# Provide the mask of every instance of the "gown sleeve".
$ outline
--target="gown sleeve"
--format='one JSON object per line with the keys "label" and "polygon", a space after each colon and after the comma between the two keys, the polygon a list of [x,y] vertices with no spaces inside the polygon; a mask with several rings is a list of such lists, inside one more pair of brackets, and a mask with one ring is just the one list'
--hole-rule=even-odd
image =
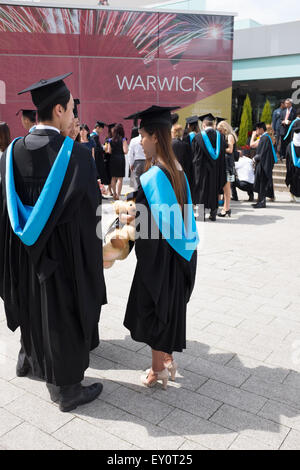
{"label": "gown sleeve", "polygon": [[287,172],[286,173],[286,177],[285,182],[287,187],[289,187],[291,183],[292,176],[291,167],[291,145],[289,144],[286,155],[286,168]]}

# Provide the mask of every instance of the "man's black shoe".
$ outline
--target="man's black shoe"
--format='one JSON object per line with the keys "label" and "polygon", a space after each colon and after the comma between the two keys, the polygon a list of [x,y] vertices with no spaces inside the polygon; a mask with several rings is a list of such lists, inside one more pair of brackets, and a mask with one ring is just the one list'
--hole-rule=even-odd
{"label": "man's black shoe", "polygon": [[209,220],[214,221],[216,221],[216,217],[217,215],[218,209],[213,209],[215,210],[211,210],[210,213]]}
{"label": "man's black shoe", "polygon": [[251,205],[255,208],[266,208],[266,202],[259,202],[255,204],[253,204]]}
{"label": "man's black shoe", "polygon": [[68,386],[64,386],[60,388],[60,402],[59,407],[62,412],[67,412],[71,411],[75,409],[79,406],[90,402],[97,398],[101,393],[104,386],[100,383],[95,383],[89,386],[84,387],[80,383],[74,385]]}
{"label": "man's black shoe", "polygon": [[22,348],[21,349],[19,353],[16,368],[16,373],[17,377],[24,377],[28,375],[30,371],[30,365],[28,361]]}
{"label": "man's black shoe", "polygon": [[254,196],[250,196],[248,200],[248,202],[253,202],[254,200]]}
{"label": "man's black shoe", "polygon": [[58,402],[60,398],[60,387],[52,384],[46,383],[46,386],[48,390],[50,395],[51,401],[56,402]]}

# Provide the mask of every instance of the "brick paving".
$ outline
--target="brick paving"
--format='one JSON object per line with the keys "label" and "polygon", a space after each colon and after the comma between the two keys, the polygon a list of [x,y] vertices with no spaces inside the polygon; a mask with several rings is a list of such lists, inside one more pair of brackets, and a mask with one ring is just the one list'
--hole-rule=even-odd
{"label": "brick paving", "polygon": [[187,350],[175,356],[179,364],[179,378],[164,391],[158,386],[148,390],[140,384],[140,375],[150,364],[150,349],[143,344],[133,342],[122,324],[128,295],[135,266],[134,251],[124,262],[118,262],[109,270],[105,271],[109,303],[102,311],[100,325],[101,344],[91,355],[90,367],[86,373],[86,384],[98,379],[104,383],[104,391],[97,400],[70,413],[61,413],[51,401],[44,383],[30,378],[17,378],[15,372],[16,359],[19,348],[19,334],[10,332],[6,327],[2,302],[0,306],[0,449],[103,449],[107,450],[128,449],[194,450],[213,449],[300,449],[300,257],[298,236],[300,232],[300,206],[290,203],[288,193],[278,193],[276,202],[269,203],[266,209],[256,211],[245,201],[233,203],[233,218],[199,225],[201,244],[198,255],[198,271],[194,293],[188,309],[187,324]]}

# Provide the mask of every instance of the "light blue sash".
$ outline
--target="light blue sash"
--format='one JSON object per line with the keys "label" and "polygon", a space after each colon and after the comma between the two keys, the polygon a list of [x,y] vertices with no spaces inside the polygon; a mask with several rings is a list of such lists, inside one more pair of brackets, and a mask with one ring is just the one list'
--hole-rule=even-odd
{"label": "light blue sash", "polygon": [[185,226],[180,205],[179,205],[173,188],[168,178],[162,170],[158,166],[154,166],[141,176],[140,181],[155,221],[161,233],[172,248],[189,262],[199,242],[199,236],[197,230],[190,190],[187,178],[185,176],[187,187],[188,204],[185,208],[186,226]]}
{"label": "light blue sash", "polygon": [[300,157],[297,157],[295,149],[295,146],[293,142],[291,144],[291,151],[293,163],[295,167],[300,168]]}
{"label": "light blue sash", "polygon": [[286,140],[290,133],[295,122],[299,120],[300,120],[300,118],[297,117],[294,121],[292,121],[290,125],[287,133],[283,140]]}
{"label": "light blue sash", "polygon": [[11,225],[14,232],[26,246],[31,246],[36,242],[45,226],[51,214],[57,200],[68,166],[73,148],[74,142],[71,138],[66,137],[54,163],[48,176],[41,193],[34,207],[24,205],[16,192],[14,179],[13,166],[13,148],[14,144],[19,138],[15,139],[10,145],[7,150],[6,163],[6,192],[8,213]]}
{"label": "light blue sash", "polygon": [[190,144],[191,144],[196,135],[196,133],[194,132],[190,132],[189,134]]}
{"label": "light blue sash", "polygon": [[90,135],[90,137],[96,136],[98,134],[96,132],[92,132]]}
{"label": "light blue sash", "polygon": [[221,145],[221,136],[219,131],[216,131],[217,136],[216,143],[216,150],[214,149],[208,136],[206,132],[203,130],[201,132],[205,146],[208,151],[210,155],[213,160],[217,160],[219,158]]}
{"label": "light blue sash", "polygon": [[273,155],[275,163],[279,162],[278,161],[275,149],[271,138],[269,134],[268,133],[264,133],[266,134],[262,134],[268,136],[269,139],[271,144]]}

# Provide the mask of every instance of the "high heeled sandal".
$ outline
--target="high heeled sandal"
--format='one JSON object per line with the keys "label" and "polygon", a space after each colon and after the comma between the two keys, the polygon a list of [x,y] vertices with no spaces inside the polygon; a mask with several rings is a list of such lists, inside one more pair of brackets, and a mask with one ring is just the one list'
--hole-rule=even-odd
{"label": "high heeled sandal", "polygon": [[[165,366],[168,371],[170,375],[171,381],[175,381],[177,369],[178,369],[178,364],[175,362],[177,361],[172,361],[167,365],[165,365]],[[149,374],[151,370],[151,368],[149,368],[146,370],[146,374]]]}
{"label": "high heeled sandal", "polygon": [[171,361],[166,367],[169,372],[172,381],[175,381],[176,374],[178,367],[177,363],[175,361]]}
{"label": "high heeled sandal", "polygon": [[[155,378],[150,382],[148,382],[149,373],[148,373],[144,375],[142,375],[141,380],[143,384],[149,388],[150,388],[154,387],[157,383],[158,381],[162,381],[162,385],[164,390],[168,389],[167,388],[167,384],[169,379],[169,374],[168,369],[165,368],[164,370],[157,372],[153,371],[154,375],[155,373]],[[149,372],[152,370],[150,368]]]}

